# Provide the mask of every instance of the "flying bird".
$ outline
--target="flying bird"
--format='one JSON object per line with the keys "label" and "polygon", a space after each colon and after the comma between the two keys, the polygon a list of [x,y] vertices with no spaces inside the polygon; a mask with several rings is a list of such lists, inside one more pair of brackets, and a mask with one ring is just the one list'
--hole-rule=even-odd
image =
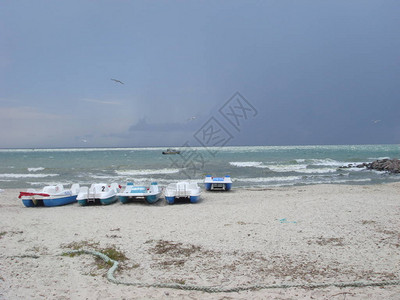
{"label": "flying bird", "polygon": [[372,120],[373,123],[376,124],[382,121],[380,120]]}
{"label": "flying bird", "polygon": [[121,81],[116,79],[111,78],[111,80],[121,84],[125,84]]}
{"label": "flying bird", "polygon": [[194,116],[190,117],[192,118],[187,119],[187,121],[191,121],[196,119],[198,117]]}

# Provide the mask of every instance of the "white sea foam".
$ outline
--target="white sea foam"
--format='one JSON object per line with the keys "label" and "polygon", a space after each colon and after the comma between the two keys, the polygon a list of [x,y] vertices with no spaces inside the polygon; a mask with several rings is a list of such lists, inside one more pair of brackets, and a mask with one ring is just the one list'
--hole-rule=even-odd
{"label": "white sea foam", "polygon": [[377,174],[381,174],[379,175],[383,174],[387,174],[387,171],[373,170],[369,170]]}
{"label": "white sea foam", "polygon": [[122,170],[116,171],[117,175],[124,176],[132,176],[145,175],[164,174],[171,174],[178,173],[179,171],[179,169],[168,169],[164,168],[166,169],[153,169],[133,170]]}
{"label": "white sea foam", "polygon": [[327,158],[325,159],[312,159],[308,160],[310,161],[309,165],[324,166],[336,166],[338,167],[343,166],[349,164],[349,163],[338,161],[331,159]]}
{"label": "white sea foam", "polygon": [[358,172],[366,170],[366,167],[359,167],[361,168],[357,167],[354,167],[350,168],[346,168],[345,170],[353,172]]}
{"label": "white sea foam", "polygon": [[[138,177],[133,179],[125,178],[124,178],[123,182],[121,178],[122,185],[125,185],[127,181],[128,182],[133,182],[135,186],[136,185],[148,185],[153,182],[157,182],[158,185],[166,185],[172,182],[170,179],[164,179],[148,177]],[[175,180],[178,181],[183,181],[181,180]]]}
{"label": "white sea foam", "polygon": [[234,182],[238,181],[239,182],[250,182],[254,183],[259,182],[283,182],[298,181],[302,179],[302,177],[300,176],[287,176],[283,177],[267,177],[247,178],[238,178],[234,179]]}
{"label": "white sea foam", "polygon": [[307,167],[307,165],[296,164],[292,164],[290,165],[268,165],[267,167],[271,170],[275,172],[285,172],[300,171],[305,170]]}
{"label": "white sea foam", "polygon": [[250,167],[263,168],[267,168],[267,166],[264,166],[262,162],[250,161],[246,162],[229,162],[230,165],[237,167]]}
{"label": "white sea foam", "polygon": [[357,183],[365,182],[369,182],[373,181],[369,178],[365,178],[367,179],[341,179],[337,180],[333,179],[334,180],[316,181],[305,182],[303,183],[307,185],[314,184],[349,184],[359,182]]}
{"label": "white sea foam", "polygon": [[[44,182],[37,181],[33,182],[25,182],[33,186],[43,186],[56,185],[60,184],[64,186],[64,188],[70,188],[72,184],[77,183],[79,183],[81,187],[85,185],[85,183],[81,182],[67,181],[69,182],[58,182],[60,181],[54,182],[50,181]],[[86,185],[90,185],[90,182],[89,184]]]}
{"label": "white sea foam", "polygon": [[108,181],[113,180],[116,178],[121,178],[121,176],[104,175],[88,175],[84,177],[88,177],[96,179],[100,179],[104,180],[103,179],[108,182]]}
{"label": "white sea foam", "polygon": [[310,174],[317,173],[333,173],[337,171],[337,169],[335,168],[307,168],[309,169],[294,170],[295,172],[302,173]]}
{"label": "white sea foam", "polygon": [[38,167],[34,168],[28,168],[28,171],[31,172],[35,172],[44,170],[46,168],[41,167]]}
{"label": "white sea foam", "polygon": [[59,174],[0,174],[0,178],[37,178],[52,177],[59,176]]}
{"label": "white sea foam", "polygon": [[[297,164],[276,164],[266,165],[269,169],[275,172],[290,172],[313,173],[332,173],[337,171],[335,167],[339,167],[349,164],[347,163],[338,161],[330,159],[296,159]],[[310,168],[310,166],[327,167],[325,168]]]}

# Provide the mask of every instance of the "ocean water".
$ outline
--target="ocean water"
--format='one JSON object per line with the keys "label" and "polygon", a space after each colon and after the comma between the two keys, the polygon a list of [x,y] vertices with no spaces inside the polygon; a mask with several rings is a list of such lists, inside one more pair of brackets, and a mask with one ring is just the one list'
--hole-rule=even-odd
{"label": "ocean water", "polygon": [[45,185],[60,183],[66,186],[76,183],[87,185],[94,183],[109,183],[116,182],[124,186],[127,181],[132,181],[136,184],[149,184],[155,181],[161,185],[180,180],[194,180],[201,183],[207,173],[216,176],[231,175],[235,187],[265,187],[319,184],[370,184],[400,181],[400,175],[368,170],[364,168],[338,168],[350,164],[358,164],[384,158],[398,158],[400,154],[400,145],[346,145],[342,146],[259,146],[208,148],[180,148],[181,155],[162,155],[163,148],[114,148],[70,149],[0,149],[0,188],[39,188]]}

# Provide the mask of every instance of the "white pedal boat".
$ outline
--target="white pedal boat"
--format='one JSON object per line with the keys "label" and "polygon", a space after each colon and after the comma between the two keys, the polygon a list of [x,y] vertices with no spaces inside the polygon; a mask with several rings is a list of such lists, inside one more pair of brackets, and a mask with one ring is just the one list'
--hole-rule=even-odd
{"label": "white pedal boat", "polygon": [[23,203],[26,207],[47,206],[49,207],[54,206],[59,206],[68,204],[76,202],[76,199],[80,188],[79,184],[73,184],[70,189],[64,189],[62,184],[46,186],[41,190],[29,189],[28,188],[27,192],[20,192],[19,198],[21,199]]}
{"label": "white pedal boat", "polygon": [[133,182],[128,182],[124,191],[117,194],[118,197],[121,203],[127,203],[133,201],[139,200],[140,199],[144,199],[147,203],[152,204],[156,202],[160,199],[161,194],[161,190],[156,182],[151,183],[150,187],[148,188],[145,186],[134,186]]}
{"label": "white pedal boat", "polygon": [[227,175],[224,177],[213,177],[210,175],[206,175],[205,179],[204,180],[205,187],[207,191],[212,191],[216,190],[223,191],[228,191],[231,189],[232,185],[232,181],[229,175]]}
{"label": "white pedal boat", "polygon": [[185,181],[181,181],[183,182],[172,183],[167,186],[164,192],[165,196],[165,198],[168,204],[172,204],[174,203],[176,199],[184,198],[188,198],[189,199],[191,203],[196,203],[199,199],[201,194],[201,190],[197,183],[193,183]]}
{"label": "white pedal boat", "polygon": [[120,186],[116,183],[113,183],[110,185],[102,183],[95,183],[90,186],[90,188],[86,187],[82,187],[77,197],[78,203],[83,206],[93,203],[93,204],[97,204],[102,203],[100,204],[107,205],[113,203],[117,201],[117,194],[120,190]]}

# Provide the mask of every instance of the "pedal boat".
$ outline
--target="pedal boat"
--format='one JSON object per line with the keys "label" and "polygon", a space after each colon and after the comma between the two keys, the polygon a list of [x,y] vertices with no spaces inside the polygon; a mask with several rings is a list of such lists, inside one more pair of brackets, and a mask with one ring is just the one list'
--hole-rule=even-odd
{"label": "pedal boat", "polygon": [[161,191],[156,181],[152,183],[148,189],[146,186],[134,186],[133,182],[128,182],[124,191],[117,194],[118,197],[121,203],[126,203],[135,201],[140,200],[145,200],[146,203],[152,204],[156,202],[160,199]]}
{"label": "pedal boat", "polygon": [[44,206],[51,207],[56,206],[60,206],[76,202],[77,196],[80,188],[79,184],[73,184],[70,189],[64,189],[62,184],[55,185],[45,186],[42,190],[28,189],[27,192],[20,192],[19,198],[21,199],[24,206],[29,207]]}
{"label": "pedal boat", "polygon": [[90,186],[90,188],[86,187],[81,188],[81,189],[77,196],[77,201],[79,205],[84,206],[91,204],[99,204],[108,205],[113,203],[117,201],[118,198],[116,194],[120,191],[120,187],[117,183],[113,183],[110,185],[102,183],[95,183]]}
{"label": "pedal boat", "polygon": [[205,189],[208,191],[228,191],[231,189],[232,185],[232,181],[229,175],[227,175],[224,177],[213,177],[210,175],[206,175],[205,180],[204,178]]}
{"label": "pedal boat", "polygon": [[199,200],[201,194],[201,190],[197,183],[193,183],[185,181],[181,181],[183,182],[172,183],[167,186],[164,193],[165,194],[165,198],[168,204],[172,204],[175,203],[175,200],[180,199],[185,199],[183,198],[189,199],[191,203],[197,203]]}

